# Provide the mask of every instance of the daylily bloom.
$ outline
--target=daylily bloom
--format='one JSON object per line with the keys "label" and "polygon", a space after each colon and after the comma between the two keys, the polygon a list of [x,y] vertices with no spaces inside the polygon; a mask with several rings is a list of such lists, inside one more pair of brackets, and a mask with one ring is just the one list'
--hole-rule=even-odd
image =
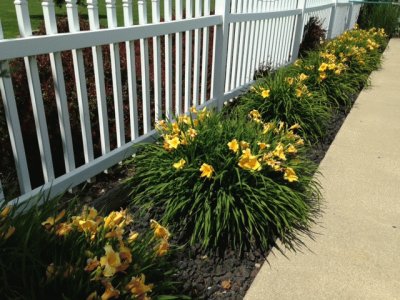
{"label": "daylily bloom", "polygon": [[196,115],[197,111],[197,110],[195,106],[193,106],[190,108],[190,112],[193,113],[195,113]]}
{"label": "daylily bloom", "polygon": [[156,221],[152,219],[151,221],[150,219],[150,226],[154,231],[154,233],[155,237],[160,238],[167,240],[170,236],[168,229],[167,229],[161,225]]}
{"label": "daylily bloom", "polygon": [[0,235],[0,239],[6,240],[10,238],[14,233],[16,229],[14,226],[9,226],[6,232],[1,232]]}
{"label": "daylily bloom", "polygon": [[295,154],[299,151],[294,146],[290,144],[286,150],[287,153],[291,154]]}
{"label": "daylily bloom", "polygon": [[239,144],[237,140],[235,139],[234,139],[227,144],[229,149],[235,153],[237,153],[239,149]]}
{"label": "daylily bloom", "polygon": [[263,127],[263,134],[266,134],[276,126],[272,123],[265,123]]}
{"label": "daylily bloom", "polygon": [[169,249],[169,244],[167,240],[163,239],[162,239],[156,250],[156,252],[157,256],[161,256],[159,257],[166,255]]}
{"label": "daylily bloom", "polygon": [[127,239],[129,243],[133,243],[138,238],[139,234],[138,232],[131,232]]}
{"label": "daylily bloom", "polygon": [[304,146],[304,140],[302,139],[300,139],[294,144],[302,146],[303,144]]}
{"label": "daylily bloom", "polygon": [[174,137],[171,139],[167,139],[165,140],[169,147],[169,149],[177,149],[178,147],[181,143],[178,137]]}
{"label": "daylily bloom", "polygon": [[46,229],[49,229],[55,225],[53,224],[55,224],[63,218],[66,212],[67,211],[63,210],[55,217],[48,217],[45,221],[41,223]]}
{"label": "daylily bloom", "polygon": [[5,219],[9,214],[11,210],[11,206],[9,205],[8,205],[4,207],[0,213],[0,219]]}
{"label": "daylily bloom", "polygon": [[91,272],[97,268],[100,264],[100,263],[97,258],[97,256],[93,258],[88,258],[87,260],[87,264],[84,269],[84,271],[89,272]]}
{"label": "daylily bloom", "polygon": [[167,131],[168,130],[168,126],[166,121],[164,120],[160,120],[156,122],[156,129],[164,131]]}
{"label": "daylily bloom", "polygon": [[270,97],[270,90],[268,89],[263,89],[261,93],[261,95],[264,99]]}
{"label": "daylily bloom", "polygon": [[298,181],[298,177],[295,172],[292,168],[289,167],[285,169],[284,175],[284,179],[290,182]]}
{"label": "daylily bloom", "polygon": [[173,167],[178,170],[183,169],[184,165],[185,167],[186,161],[185,159],[180,159],[179,161],[173,164]]}
{"label": "daylily bloom", "polygon": [[258,145],[260,150],[264,150],[265,148],[269,148],[270,146],[270,145],[263,142],[259,142],[257,143]]}
{"label": "daylily bloom", "polygon": [[324,63],[322,63],[319,68],[318,71],[323,72],[325,72],[328,67],[328,64]]}
{"label": "daylily bloom", "polygon": [[107,300],[113,298],[118,298],[120,294],[120,291],[112,286],[111,282],[105,280],[101,282],[104,286],[106,290],[105,291],[102,295],[101,298],[101,300]]}
{"label": "daylily bloom", "polygon": [[299,76],[299,80],[302,81],[304,81],[308,79],[310,77],[306,75],[307,74],[301,73]]}
{"label": "daylily bloom", "polygon": [[69,223],[60,223],[57,227],[56,231],[56,235],[61,236],[65,236],[69,234],[73,229],[72,225]]}
{"label": "daylily bloom", "polygon": [[246,149],[243,153],[241,157],[240,156],[238,165],[243,169],[246,170],[257,171],[261,170],[261,165],[258,160],[257,157],[252,155],[250,149]]}
{"label": "daylily bloom", "polygon": [[240,141],[240,146],[242,150],[246,150],[250,146],[248,142],[244,141]]}
{"label": "daylily bloom", "polygon": [[278,144],[273,152],[273,155],[277,157],[282,160],[286,160],[286,157],[284,153],[284,148],[282,143],[278,143]]}
{"label": "daylily bloom", "polygon": [[296,123],[290,127],[289,130],[293,130],[301,128],[301,126],[297,123]]}
{"label": "daylily bloom", "polygon": [[285,78],[285,80],[289,85],[293,85],[294,81],[294,78],[292,77],[289,77]]}
{"label": "daylily bloom", "polygon": [[143,274],[142,273],[140,277],[132,277],[131,281],[126,285],[126,290],[130,291],[132,295],[133,295],[137,298],[143,298],[148,292],[152,291],[153,286],[152,284],[146,285],[145,282],[145,275]]}
{"label": "daylily bloom", "polygon": [[187,133],[188,133],[188,134],[193,140],[197,135],[197,131],[195,129],[191,128],[190,128]]}
{"label": "daylily bloom", "polygon": [[105,277],[111,277],[116,273],[117,269],[117,268],[121,266],[121,262],[120,258],[119,253],[114,251],[111,245],[108,244],[104,247],[105,251],[105,256],[101,257],[100,260],[100,266],[104,268],[103,273]]}
{"label": "daylily bloom", "polygon": [[214,172],[215,172],[214,168],[210,165],[205,163],[203,163],[199,170],[202,172],[200,176],[201,177],[211,178]]}

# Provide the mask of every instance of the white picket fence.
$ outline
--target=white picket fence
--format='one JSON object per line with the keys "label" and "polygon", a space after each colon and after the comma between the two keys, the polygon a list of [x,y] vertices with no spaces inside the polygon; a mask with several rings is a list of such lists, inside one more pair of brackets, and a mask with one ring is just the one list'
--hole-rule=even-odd
{"label": "white picket fence", "polygon": [[[14,3],[21,37],[14,39],[4,39],[0,24],[0,65],[2,71],[10,72],[9,61],[18,58],[24,58],[35,124],[44,181],[42,186],[32,188],[26,151],[30,151],[31,145],[24,145],[13,83],[10,77],[0,77],[0,87],[21,196],[12,201],[25,201],[41,192],[54,196],[91,178],[117,164],[134,153],[133,145],[154,139],[154,122],[159,119],[187,112],[191,106],[201,107],[205,106],[221,108],[225,102],[239,95],[252,83],[255,70],[261,65],[267,64],[275,68],[291,63],[296,59],[303,33],[303,27],[311,16],[320,17],[327,32],[327,38],[332,38],[354,26],[361,6],[348,1],[328,0],[216,0],[214,13],[209,0],[164,0],[162,8],[159,0],[151,0],[151,22],[147,15],[147,0],[138,0],[135,6],[131,0],[122,0],[124,27],[117,27],[116,0],[106,0],[108,29],[100,29],[97,0],[87,0],[87,9],[91,31],[80,31],[77,0],[66,0],[69,33],[57,33],[55,9],[52,0],[42,2],[43,12],[47,35],[33,37],[27,0],[16,0]],[[76,166],[68,103],[60,51],[72,51],[76,91],[79,113],[85,164]],[[91,48],[94,68],[101,153],[99,157],[94,156],[89,105],[83,53],[83,48]],[[59,124],[50,124],[46,121],[41,84],[36,55],[49,55],[54,84]],[[115,130],[117,145],[113,150],[110,146],[110,132],[105,89],[102,45],[109,45],[112,72]],[[65,174],[55,177],[48,126],[59,126],[64,156]],[[122,99],[121,64],[119,54],[120,43],[125,43],[128,87],[128,99]],[[134,42],[140,40],[140,74],[136,68]],[[152,40],[153,63],[149,65],[149,40]],[[140,24],[134,24],[133,10],[138,10]],[[124,105],[129,105],[129,116],[124,116]],[[138,107],[138,96],[142,99],[142,106]],[[141,83],[141,90],[137,90],[138,79]],[[130,120],[127,128],[123,118]],[[148,76],[153,71],[153,80]],[[162,14],[165,21],[160,22]],[[0,199],[4,197],[1,191]]]}

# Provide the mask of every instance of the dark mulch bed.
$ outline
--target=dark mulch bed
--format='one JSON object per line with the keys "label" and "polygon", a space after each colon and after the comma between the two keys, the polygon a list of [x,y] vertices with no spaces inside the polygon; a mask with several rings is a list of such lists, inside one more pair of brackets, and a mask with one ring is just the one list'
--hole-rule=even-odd
{"label": "dark mulch bed", "polygon": [[[269,252],[263,252],[258,249],[253,249],[245,251],[241,254],[228,249],[223,255],[216,253],[204,253],[199,246],[190,246],[186,245],[172,255],[173,264],[178,268],[174,278],[183,284],[180,294],[187,295],[195,299],[242,299],[267,257]],[[120,187],[121,180],[127,176],[132,176],[134,172],[125,166],[119,166],[108,176],[102,175],[100,179],[86,189],[89,204],[92,199],[101,196],[95,202],[100,206],[106,204],[108,209],[114,209],[126,205],[128,191]],[[342,108],[333,115],[324,139],[310,150],[310,159],[317,164],[321,162],[349,112]],[[146,214],[135,218],[135,230],[140,231],[148,227],[150,218],[159,219],[162,214],[161,208],[156,208]],[[172,240],[171,244],[182,245],[179,236],[175,235]],[[136,207],[131,207],[132,212],[139,211]],[[353,104],[358,95],[354,95],[352,98]],[[113,190],[104,193],[112,187],[119,187]],[[112,207],[108,205],[112,202]]]}

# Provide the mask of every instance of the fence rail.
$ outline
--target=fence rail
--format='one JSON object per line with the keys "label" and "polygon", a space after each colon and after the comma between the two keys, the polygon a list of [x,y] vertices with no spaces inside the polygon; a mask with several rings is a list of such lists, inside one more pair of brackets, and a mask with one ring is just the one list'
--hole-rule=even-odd
{"label": "fence rail", "polygon": [[[361,5],[349,1],[327,0],[216,0],[215,5],[209,0],[137,0],[122,0],[124,26],[117,26],[116,0],[106,0],[107,28],[100,28],[97,0],[87,0],[87,7],[90,31],[81,29],[76,0],[66,0],[69,33],[58,33],[54,4],[51,0],[42,2],[46,35],[33,35],[26,0],[15,0],[15,6],[20,32],[20,38],[4,39],[0,25],[0,69],[11,76],[0,77],[3,118],[7,126],[10,151],[14,159],[20,194],[14,201],[25,201],[41,192],[53,196],[92,178],[135,153],[134,144],[153,140],[156,134],[153,126],[157,120],[187,112],[191,106],[221,108],[225,102],[237,96],[253,82],[255,72],[262,64],[277,68],[296,60],[303,33],[304,26],[313,15],[319,18],[327,32],[327,38],[332,38],[353,27],[357,18]],[[29,91],[29,99],[20,99],[13,77],[12,61],[22,58]],[[23,126],[27,116],[20,113],[21,101],[32,108],[33,120],[31,126],[35,127],[35,143],[29,144]],[[44,85],[38,58],[48,56],[54,96],[51,100]],[[73,80],[73,91],[69,89],[71,82],[65,79],[66,62],[63,54],[72,52]],[[56,165],[54,145],[61,145],[63,167],[61,174]],[[80,137],[72,125],[71,106],[76,103]],[[32,147],[36,147],[41,168],[32,171]],[[56,117],[49,116],[48,107],[54,101],[56,106]],[[56,126],[59,133],[58,143],[50,133]],[[139,24],[134,26],[133,11],[138,11]],[[0,202],[4,196],[0,180]],[[38,171],[43,182],[35,181]],[[88,72],[93,72],[93,77],[87,76]],[[111,86],[104,84],[109,79]],[[79,155],[83,157],[79,163]]]}

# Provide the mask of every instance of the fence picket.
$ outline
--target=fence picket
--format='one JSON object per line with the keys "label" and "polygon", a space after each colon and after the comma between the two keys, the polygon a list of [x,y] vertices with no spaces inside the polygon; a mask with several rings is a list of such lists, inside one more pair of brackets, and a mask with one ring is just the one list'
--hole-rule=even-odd
{"label": "fence picket", "polygon": [[[126,41],[125,44],[126,50],[127,70],[128,93],[130,124],[131,141],[140,136],[139,135],[137,95],[136,73],[136,69],[135,48],[134,41]],[[132,0],[123,0],[122,3],[123,3],[124,25],[126,27],[133,26]]]}
{"label": "fence picket", "polygon": [[[30,179],[22,135],[19,118],[12,82],[10,76],[0,76],[0,90],[9,134],[13,154],[14,158],[19,185],[20,190],[22,194],[29,192],[32,188],[31,187]],[[0,61],[0,72],[4,72],[8,75],[10,75],[10,69],[7,61]],[[0,21],[0,41],[3,40],[3,34],[2,25]]]}
{"label": "fence picket", "polygon": [[[184,87],[185,91],[184,96],[184,111],[188,111],[191,105],[191,100],[192,94],[191,96],[192,73],[192,31],[185,31],[185,78]],[[192,0],[186,0],[185,18],[188,19],[192,18]]]}
{"label": "fence picket", "polygon": [[[62,62],[60,53],[50,53],[50,60],[54,85],[56,102],[63,150],[64,157],[65,171],[67,173],[75,169],[75,162],[71,130],[65,84]],[[57,28],[54,5],[53,0],[52,0],[42,2],[43,11],[45,26],[47,35],[52,35],[57,34]]]}
{"label": "fence picket", "polygon": [[[225,89],[226,92],[230,90],[231,80],[231,78],[233,74],[231,73],[232,69],[233,51],[234,48],[233,45],[235,33],[235,28],[236,24],[234,23],[230,23],[229,26],[228,48],[227,59],[227,68],[226,72]],[[237,0],[233,0],[232,2],[231,9],[231,13],[235,13],[236,12],[236,8]]]}
{"label": "fence picket", "polygon": [[[205,27],[203,30],[203,34],[202,67],[201,89],[200,101],[200,104],[204,104],[206,102],[207,94],[208,72],[209,40],[209,27]],[[204,16],[209,16],[210,14],[210,0],[204,0]]]}
{"label": "fence picket", "polygon": [[[91,130],[89,109],[84,67],[83,54],[81,49],[73,49],[72,51],[74,70],[77,92],[79,110],[82,133],[85,163],[88,163],[94,159],[93,149],[92,134]],[[70,32],[80,32],[78,12],[77,7],[76,0],[66,0],[67,13],[68,19],[68,24]]]}
{"label": "fence picket", "polygon": [[[175,76],[176,87],[175,96],[175,114],[180,115],[182,111],[182,54],[183,50],[182,43],[182,32],[177,32],[175,36],[176,51],[175,54],[175,67],[176,65]],[[176,20],[182,20],[182,0],[176,0],[175,3],[176,4],[175,15]]]}
{"label": "fence picket", "polygon": [[[173,114],[172,103],[172,87],[173,83],[172,82],[173,78],[172,71],[172,35],[164,35],[165,51],[165,106],[166,112],[165,112],[167,119],[171,119]],[[172,0],[164,0],[164,17],[166,23],[172,21]]]}
{"label": "fence picket", "polygon": [[[149,58],[148,39],[140,39],[141,64],[142,88],[142,95],[143,117],[143,126],[145,134],[151,131],[151,119],[150,112],[151,114],[150,101],[150,95],[149,70]],[[138,0],[139,20],[139,24],[147,24],[147,4],[145,0]]]}
{"label": "fence picket", "polygon": [[[123,110],[122,87],[121,78],[120,57],[119,44],[115,43],[116,44],[110,44],[111,68],[112,70],[113,94],[115,115],[115,119],[117,142],[117,146],[119,147],[125,143],[125,139],[124,116]],[[106,4],[107,18],[108,28],[117,28],[116,4],[116,0],[105,0]]]}
{"label": "fence picket", "polygon": [[[41,158],[41,161],[44,179],[47,182],[55,178],[51,151],[47,125],[41,89],[38,66],[37,67],[36,57],[32,56],[24,58],[25,65],[32,104],[33,113],[36,126],[36,130]],[[18,23],[21,37],[27,37],[32,35],[32,32],[28,8],[28,4],[26,0],[18,0],[14,2],[16,10]]]}
{"label": "fence picket", "polygon": [[[200,67],[201,59],[201,29],[196,29],[194,32],[194,54],[193,83],[193,106],[197,106],[200,103],[199,98],[200,75],[201,65]],[[196,0],[195,3],[195,17],[197,18],[201,17],[202,13],[202,1],[198,0]]]}
{"label": "fence picket", "polygon": [[[156,121],[160,120],[163,116],[162,115],[162,99],[161,76],[161,59],[160,48],[161,50],[160,37],[156,35],[153,39],[153,58],[154,80],[154,91],[155,113],[155,119]],[[160,9],[159,0],[152,0],[152,22],[155,24],[160,22]]]}
{"label": "fence picket", "polygon": [[[241,55],[239,51],[241,43],[241,39],[243,35],[241,32],[242,32],[242,24],[240,23],[235,23],[235,28],[233,45],[232,70],[232,74],[230,82],[230,90],[234,89],[237,85],[237,80],[236,82],[238,71],[238,64],[239,56]],[[234,0],[237,4],[233,13],[238,13],[242,12],[243,2],[243,0]]]}
{"label": "fence picket", "polygon": [[[241,75],[243,71],[243,59],[244,53],[245,41],[244,43],[246,32],[246,22],[240,22],[242,23],[238,23],[240,27],[240,35],[238,49],[237,70],[236,68],[237,72],[235,72],[236,80],[235,87],[237,87],[241,85]],[[239,13],[245,13],[246,1],[244,0],[239,0],[242,2]]]}
{"label": "fence picket", "polygon": [[[97,105],[99,120],[100,136],[101,148],[102,156],[110,151],[110,147],[109,128],[108,123],[107,102],[105,88],[105,84],[103,63],[102,46],[93,46],[92,49],[93,62],[96,88]],[[100,29],[99,20],[98,8],[98,4],[97,0],[87,0],[87,5],[90,29],[94,31]]]}

